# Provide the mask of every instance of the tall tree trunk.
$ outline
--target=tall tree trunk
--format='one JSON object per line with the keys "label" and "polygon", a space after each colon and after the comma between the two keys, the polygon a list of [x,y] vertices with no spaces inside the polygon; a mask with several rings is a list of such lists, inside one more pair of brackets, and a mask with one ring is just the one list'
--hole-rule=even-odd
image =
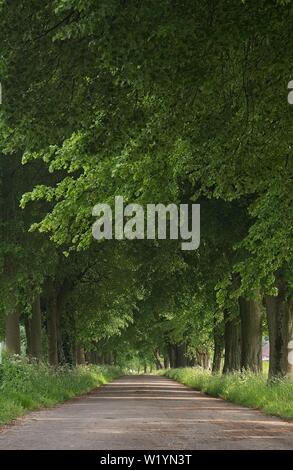
{"label": "tall tree trunk", "polygon": [[219,373],[221,369],[221,363],[223,354],[224,344],[224,338],[222,324],[220,323],[216,323],[218,324],[214,324],[213,337],[214,335],[214,350],[213,354],[212,373],[214,374]]}
{"label": "tall tree trunk", "polygon": [[163,368],[160,358],[160,352],[157,350],[155,350],[154,353],[155,362],[157,370],[159,370]]}
{"label": "tall tree trunk", "polygon": [[217,341],[214,345],[214,349],[212,367],[212,373],[215,374],[220,373],[221,367],[222,358],[223,354],[223,344],[221,344],[218,342]]}
{"label": "tall tree trunk", "polygon": [[292,338],[288,344],[288,375],[293,376],[293,340]]}
{"label": "tall tree trunk", "polygon": [[[77,364],[80,365],[85,365],[86,362],[85,357],[85,352],[83,346],[82,346],[79,344],[77,344],[76,351]],[[94,361],[92,362],[92,361],[90,362],[95,363]]]}
{"label": "tall tree trunk", "polygon": [[106,352],[104,355],[104,363],[107,365],[112,365],[112,352]]}
{"label": "tall tree trunk", "polygon": [[6,321],[5,325],[6,329],[6,348],[8,353],[13,354],[20,354],[21,350],[20,343],[20,333],[19,318],[19,314],[16,310],[6,316]]}
{"label": "tall tree trunk", "polygon": [[164,368],[166,369],[170,368],[170,361],[169,356],[166,352],[164,355]]}
{"label": "tall tree trunk", "polygon": [[30,359],[32,355],[31,350],[31,330],[30,319],[26,316],[24,320],[25,333],[26,337],[26,354]]}
{"label": "tall tree trunk", "polygon": [[[114,351],[112,356],[113,356],[112,360],[113,358],[113,365],[116,366],[117,364],[117,353],[115,352]],[[97,359],[96,360],[96,364],[98,364],[98,356],[96,352]]]}
{"label": "tall tree trunk", "polygon": [[205,369],[208,369],[209,367],[209,355],[208,351],[202,350],[197,350],[196,353],[196,361],[199,366]]}
{"label": "tall tree trunk", "polygon": [[100,356],[100,362],[101,360],[100,364],[102,365],[105,364],[105,355],[103,352]]}
{"label": "tall tree trunk", "polygon": [[41,316],[40,297],[38,294],[32,306],[32,315],[30,323],[31,337],[31,356],[38,359],[41,359],[42,351],[42,333]]}
{"label": "tall tree trunk", "polygon": [[102,364],[102,355],[100,353],[96,352],[95,355],[95,364],[99,365]]}
{"label": "tall tree trunk", "polygon": [[293,369],[292,364],[289,363],[289,358],[288,354],[290,349],[289,344],[293,339],[293,304],[292,299],[287,299],[287,286],[285,281],[281,275],[279,274],[277,278],[278,296],[273,296],[265,295],[265,301],[269,334],[270,351],[269,372],[269,379],[276,377],[283,377],[288,374],[293,374]]}
{"label": "tall tree trunk", "polygon": [[49,363],[54,366],[58,365],[58,355],[57,332],[57,302],[56,293],[54,290],[49,301],[48,316],[47,322],[48,336],[48,349]]}
{"label": "tall tree trunk", "polygon": [[[77,365],[77,346],[75,340],[73,340],[72,343],[71,347],[72,361],[73,365]],[[88,359],[89,352],[88,354],[87,352],[86,357],[87,362],[91,362]]]}
{"label": "tall tree trunk", "polygon": [[[95,364],[95,355],[93,351],[89,351],[91,352],[85,352],[85,361],[91,364]],[[78,353],[79,345],[76,345],[76,364],[78,364]]]}
{"label": "tall tree trunk", "polygon": [[171,368],[175,368],[176,366],[176,353],[175,346],[170,344],[169,345],[168,349],[169,349],[170,366]]}
{"label": "tall tree trunk", "polygon": [[248,370],[257,373],[262,371],[262,312],[260,303],[255,300],[240,297],[239,301],[241,324],[241,369]]}
{"label": "tall tree trunk", "polygon": [[176,367],[178,368],[182,367],[186,367],[187,363],[186,352],[186,344],[184,343],[180,343],[182,344],[176,345]]}
{"label": "tall tree trunk", "polygon": [[197,361],[196,357],[192,356],[194,357],[188,357],[186,363],[187,367],[195,367],[197,365]]}
{"label": "tall tree trunk", "polygon": [[223,373],[228,373],[240,370],[241,362],[241,329],[240,318],[234,318],[230,316],[229,312],[225,311],[224,314],[224,335],[225,351]]}
{"label": "tall tree trunk", "polygon": [[57,344],[58,362],[60,363],[64,363],[65,361],[65,356],[63,344],[62,328],[62,324],[61,322],[62,318],[62,314],[64,306],[66,293],[67,292],[66,283],[63,283],[63,284],[60,288],[57,295],[57,314],[56,318],[57,334]]}
{"label": "tall tree trunk", "polygon": [[113,359],[113,352],[111,352],[113,351],[109,352],[109,365],[113,365],[114,360]]}
{"label": "tall tree trunk", "polygon": [[210,356],[208,351],[204,351],[203,354],[203,368],[206,369],[206,370],[210,368]]}

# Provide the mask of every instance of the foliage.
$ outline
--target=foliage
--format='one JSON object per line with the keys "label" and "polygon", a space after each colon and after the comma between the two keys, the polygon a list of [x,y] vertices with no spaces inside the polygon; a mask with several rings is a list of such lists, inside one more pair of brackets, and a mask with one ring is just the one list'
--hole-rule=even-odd
{"label": "foliage", "polygon": [[86,392],[98,386],[106,383],[119,375],[120,371],[118,368],[89,365],[74,368],[67,366],[52,368],[43,363],[30,363],[23,358],[14,357],[16,358],[5,358],[0,367],[0,424],[6,423],[21,415],[28,410],[32,410],[50,406]]}
{"label": "foliage", "polygon": [[282,379],[268,385],[266,378],[263,374],[256,375],[248,372],[228,374],[224,376],[218,375],[213,375],[208,371],[203,370],[199,368],[188,368],[184,369],[176,369],[165,371],[165,375],[195,389],[216,397],[220,397],[240,405],[256,408],[270,415],[273,415],[288,419],[293,419],[293,405],[292,401],[293,385],[292,379]]}
{"label": "foliage", "polygon": [[[30,314],[33,297],[40,292],[44,304],[52,284],[61,305],[61,340],[71,346],[80,341],[88,351],[106,353],[119,351],[121,361],[140,350],[142,363],[159,352],[162,358],[171,344],[185,342],[191,359],[198,348],[212,350],[214,325],[222,327],[224,312],[237,316],[239,297],[277,295],[276,273],[282,270],[286,279],[286,299],[292,298],[292,134],[293,114],[287,104],[287,89],[293,57],[289,45],[293,37],[293,7],[290,1],[221,0],[214,2],[187,0],[183,2],[149,0],[145,2],[110,0],[43,0],[1,1],[0,36],[1,48],[0,69],[4,97],[0,112],[0,188],[1,192],[0,283],[2,321],[14,305],[20,307],[25,321]],[[92,236],[92,208],[98,201],[113,204],[115,195],[122,195],[127,203],[200,203],[202,216],[201,246],[196,253],[182,253],[176,241],[95,242]]]}

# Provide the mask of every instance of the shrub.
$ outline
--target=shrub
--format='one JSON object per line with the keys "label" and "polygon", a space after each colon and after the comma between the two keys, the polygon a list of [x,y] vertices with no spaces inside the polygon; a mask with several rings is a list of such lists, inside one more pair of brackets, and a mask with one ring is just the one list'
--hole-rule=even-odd
{"label": "shrub", "polygon": [[0,366],[0,424],[6,423],[19,416],[28,410],[32,410],[47,406],[50,406],[91,390],[98,386],[106,383],[121,374],[119,368],[91,365],[74,367],[66,366],[61,366],[57,368],[53,368],[44,363],[30,362],[28,360],[17,357],[11,358],[4,358],[3,362]]}
{"label": "shrub", "polygon": [[208,371],[198,368],[184,368],[182,369],[173,369],[165,371],[165,375],[195,389],[203,392],[215,397],[220,397],[226,400],[242,405],[259,409],[268,414],[277,416],[289,419],[293,419],[293,379],[287,378],[268,384],[266,377],[261,374],[256,375],[248,372],[223,375],[213,375]]}

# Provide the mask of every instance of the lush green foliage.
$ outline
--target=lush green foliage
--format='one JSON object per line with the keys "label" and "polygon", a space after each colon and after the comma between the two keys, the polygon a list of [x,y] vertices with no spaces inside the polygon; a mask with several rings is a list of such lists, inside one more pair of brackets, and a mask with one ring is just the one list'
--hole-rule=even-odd
{"label": "lush green foliage", "polygon": [[[286,303],[289,314],[285,344],[293,333],[292,308],[293,217],[292,206],[292,136],[293,116],[287,100],[293,53],[288,46],[293,40],[293,7],[290,1],[263,0],[197,1],[149,0],[145,2],[113,0],[18,0],[14,2],[3,0],[0,5],[1,77],[3,97],[0,113],[0,199],[1,206],[0,267],[1,323],[12,309],[20,309],[22,323],[30,320],[33,297],[41,294],[44,331],[48,332],[51,298],[58,303],[59,362],[74,362],[75,345],[82,345],[89,352],[117,355],[116,360],[128,363],[131,353],[143,363],[162,360],[173,345],[184,345],[188,359],[194,362],[198,355],[212,353],[216,329],[221,341],[227,320],[239,317],[238,298],[243,297],[259,301],[265,296],[283,294],[279,304]],[[115,195],[122,195],[127,203],[201,203],[201,246],[196,253],[182,253],[176,241],[95,242],[92,236],[92,207],[99,202],[113,203]],[[263,332],[267,333],[267,325],[262,321]]]}
{"label": "lush green foliage", "polygon": [[164,372],[166,376],[176,380],[188,386],[213,396],[222,398],[238,404],[259,409],[270,415],[274,415],[293,420],[293,403],[292,399],[293,393],[293,383],[292,379],[285,379],[277,381],[268,385],[265,375],[261,374],[257,375],[246,372],[229,374],[224,376],[218,375],[213,375],[209,372],[198,368],[187,368],[185,369],[172,369]]}
{"label": "lush green foliage", "polygon": [[16,358],[14,359],[10,358],[5,360],[0,366],[0,424],[4,424],[21,415],[26,411],[54,405],[55,404],[71,398],[75,396],[89,391],[94,388],[110,381],[121,373],[119,368],[88,365],[90,366],[71,367],[67,366],[57,368],[52,368],[45,364],[31,363],[24,359]]}

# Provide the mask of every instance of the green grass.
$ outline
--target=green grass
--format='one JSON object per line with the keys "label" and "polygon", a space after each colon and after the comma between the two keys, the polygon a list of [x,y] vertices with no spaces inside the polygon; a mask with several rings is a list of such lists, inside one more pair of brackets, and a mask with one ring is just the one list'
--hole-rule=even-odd
{"label": "green grass", "polygon": [[198,368],[186,368],[182,369],[173,369],[164,371],[164,374],[168,377],[176,380],[190,387],[208,394],[215,397],[219,397],[232,402],[249,407],[256,408],[267,414],[293,420],[293,381],[289,379],[280,380],[272,384],[268,385],[265,375],[255,375],[251,373],[237,373],[225,375],[213,375],[209,372]]}
{"label": "green grass", "polygon": [[108,382],[120,375],[120,370],[116,368],[90,365],[91,366],[70,367],[66,366],[60,367],[55,369],[45,364],[30,363],[23,359],[6,359],[0,366],[0,424],[5,424],[20,416],[29,410],[33,410],[54,405],[69,399],[77,395],[88,392],[98,386]]}

